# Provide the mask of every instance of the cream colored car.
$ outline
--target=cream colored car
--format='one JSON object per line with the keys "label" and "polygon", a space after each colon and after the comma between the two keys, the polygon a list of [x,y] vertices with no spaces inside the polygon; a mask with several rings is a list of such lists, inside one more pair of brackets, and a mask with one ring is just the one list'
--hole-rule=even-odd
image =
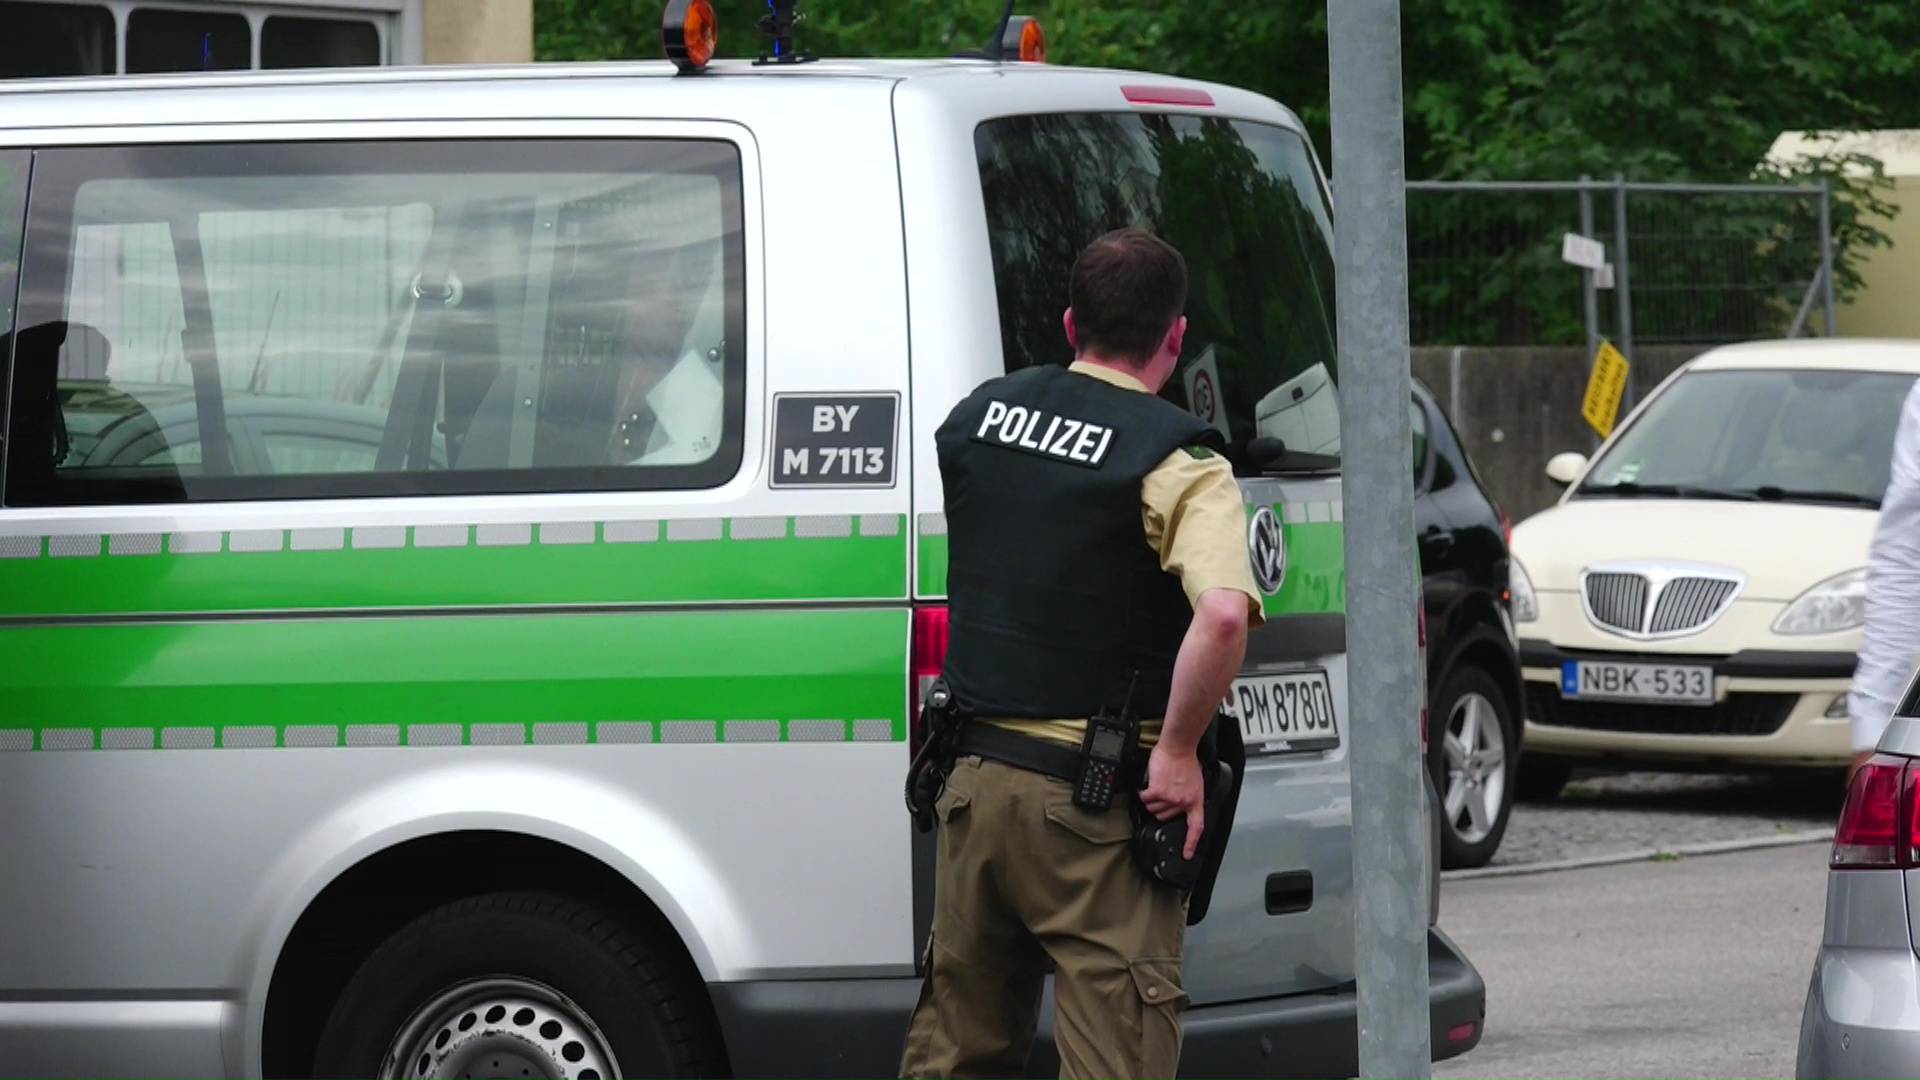
{"label": "cream colored car", "polygon": [[1889,474],[1892,443],[1903,400],[1920,370],[1920,342],[1829,340],[1748,343],[1712,350],[1686,365],[1649,394],[1592,459],[1566,452],[1548,462],[1548,474],[1569,488],[1558,504],[1517,526],[1513,538],[1513,605],[1525,686],[1527,760],[1520,771],[1521,790],[1544,796],[1557,791],[1574,763],[1840,765],[1850,756],[1846,695],[1860,638],[1868,547]]}

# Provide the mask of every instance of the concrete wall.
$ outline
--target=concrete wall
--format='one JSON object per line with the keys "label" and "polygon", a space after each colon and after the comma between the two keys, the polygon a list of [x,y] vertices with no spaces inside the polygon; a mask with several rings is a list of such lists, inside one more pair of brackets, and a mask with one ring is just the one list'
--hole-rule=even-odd
{"label": "concrete wall", "polygon": [[533,0],[424,0],[424,61],[429,64],[452,63],[509,63],[530,62],[533,57]]}
{"label": "concrete wall", "polygon": [[[1546,459],[1563,450],[1593,451],[1599,441],[1579,414],[1591,364],[1580,347],[1436,348],[1412,349],[1412,374],[1427,385],[1450,417],[1491,496],[1516,523],[1552,504],[1562,490],[1544,476]],[[1635,350],[1632,375],[1637,391],[1643,394],[1706,347],[1644,347]]]}
{"label": "concrete wall", "polygon": [[1920,277],[1920,177],[1910,175],[1892,178],[1893,189],[1881,193],[1886,201],[1900,208],[1894,219],[1876,218],[1872,222],[1892,239],[1893,247],[1868,249],[1859,267],[1864,286],[1852,302],[1841,305],[1835,314],[1841,336],[1864,337],[1920,338]]}

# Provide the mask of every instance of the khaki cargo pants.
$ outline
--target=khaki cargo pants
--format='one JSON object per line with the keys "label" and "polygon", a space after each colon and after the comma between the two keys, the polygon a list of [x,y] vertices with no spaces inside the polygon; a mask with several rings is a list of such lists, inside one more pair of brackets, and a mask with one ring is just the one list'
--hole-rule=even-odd
{"label": "khaki cargo pants", "polygon": [[1067,783],[976,757],[962,757],[934,808],[940,820],[933,922],[925,981],[909,1028],[901,1071],[904,1077],[1021,1076],[1036,1030],[1047,959],[1055,965],[1056,1035],[1063,1077],[1173,1077],[1179,1056],[1185,995],[1179,979],[1186,910],[1185,895],[1151,882],[1130,860],[1131,817],[1122,805],[1100,815],[1074,807]]}

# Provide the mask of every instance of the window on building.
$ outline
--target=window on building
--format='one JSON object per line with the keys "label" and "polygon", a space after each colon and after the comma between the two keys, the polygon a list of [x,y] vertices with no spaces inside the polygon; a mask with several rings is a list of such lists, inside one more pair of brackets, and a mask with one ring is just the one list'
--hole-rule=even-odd
{"label": "window on building", "polygon": [[118,69],[115,21],[112,12],[104,5],[47,3],[34,0],[0,0],[0,78],[45,77],[114,74]]}
{"label": "window on building", "polygon": [[744,422],[745,286],[739,153],[729,143],[699,141],[499,142],[92,148],[39,152],[21,283],[20,335],[5,494],[8,505],[177,502],[370,495],[715,487],[738,471]]}
{"label": "window on building", "polygon": [[127,71],[131,73],[242,70],[252,67],[252,33],[247,18],[238,14],[142,7],[132,11],[127,24]]}
{"label": "window on building", "polygon": [[383,61],[378,29],[370,22],[358,20],[311,18],[276,15],[265,19],[261,42],[261,66],[268,69],[359,66],[377,66]]}

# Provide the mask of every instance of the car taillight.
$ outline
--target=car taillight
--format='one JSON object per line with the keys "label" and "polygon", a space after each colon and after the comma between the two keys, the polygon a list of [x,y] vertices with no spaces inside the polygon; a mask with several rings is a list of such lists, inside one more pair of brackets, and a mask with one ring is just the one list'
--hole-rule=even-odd
{"label": "car taillight", "polygon": [[1833,869],[1865,869],[1914,868],[1920,865],[1914,846],[1916,813],[1920,811],[1914,793],[1920,777],[1911,761],[1878,754],[1867,761],[1852,777],[1836,831],[1829,863]]}
{"label": "car taillight", "polygon": [[917,752],[924,736],[921,725],[921,707],[928,689],[943,669],[949,642],[949,611],[946,605],[924,605],[913,608],[910,648],[910,665],[908,695],[910,709],[909,718],[910,750]]}
{"label": "car taillight", "polygon": [[1421,677],[1419,729],[1421,750],[1423,757],[1428,752],[1430,741],[1430,726],[1431,718],[1426,684],[1427,632],[1427,622],[1423,602],[1417,600],[1417,628],[1418,664]]}
{"label": "car taillight", "polygon": [[1510,551],[1512,544],[1512,523],[1508,514],[1502,510],[1499,515],[1499,519],[1501,531],[1505,545]]}

